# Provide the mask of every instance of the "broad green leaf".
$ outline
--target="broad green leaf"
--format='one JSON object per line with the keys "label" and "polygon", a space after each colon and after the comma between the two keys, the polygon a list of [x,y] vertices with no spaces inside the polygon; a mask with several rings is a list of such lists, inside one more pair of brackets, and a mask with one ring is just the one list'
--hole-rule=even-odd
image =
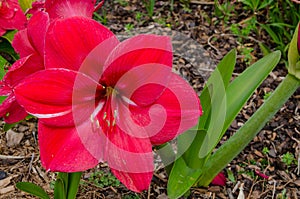
{"label": "broad green leaf", "polygon": [[12,124],[6,123],[4,125],[3,130],[6,131],[10,130],[12,128],[20,122],[15,122],[17,123],[10,123]]}
{"label": "broad green leaf", "polygon": [[24,12],[28,11],[26,10],[32,7],[32,2],[36,1],[34,0],[19,0],[20,7],[22,8],[23,12]]}
{"label": "broad green leaf", "polygon": [[78,188],[80,180],[82,173],[83,172],[77,172],[75,173],[69,173],[68,176],[68,184],[67,199],[75,199],[78,191]]}
{"label": "broad green leaf", "polygon": [[158,155],[159,155],[162,160],[163,163],[165,167],[165,169],[168,175],[170,174],[173,164],[176,158],[176,155],[173,149],[171,144],[169,143],[165,143],[161,145],[156,147],[157,150],[156,151]]}
{"label": "broad green leaf", "polygon": [[6,39],[9,43],[12,43],[14,37],[17,32],[17,30],[10,30],[12,31],[7,31],[2,37]]}
{"label": "broad green leaf", "polygon": [[[225,110],[223,110],[223,115],[219,114],[221,112],[217,109],[224,107],[221,104],[224,99],[225,93],[225,89],[229,84],[234,68],[236,61],[236,51],[232,50],[224,57],[215,70],[211,75],[203,91],[200,96],[201,103],[203,110],[203,114],[200,118],[199,122],[198,129],[210,129],[208,133],[211,133],[208,135],[202,133],[205,131],[201,131],[201,133],[198,133],[195,138],[189,149],[185,152],[183,156],[187,164],[192,168],[199,168],[203,163],[203,158],[199,159],[198,155],[203,142],[205,140],[209,137],[217,135],[218,132],[215,132],[217,127],[220,135],[222,128],[220,125],[224,123],[223,122],[210,125],[211,118],[215,118],[212,120],[216,121],[217,118],[223,121],[225,116]],[[178,142],[179,143],[185,140],[179,139]],[[204,149],[203,147],[202,152],[203,154]]]}
{"label": "broad green leaf", "polygon": [[289,47],[288,54],[288,69],[289,73],[295,76],[300,79],[300,74],[299,57],[300,59],[298,48],[298,32],[299,24],[296,29]]}
{"label": "broad green leaf", "polygon": [[178,198],[185,194],[195,183],[198,178],[201,174],[201,169],[192,169],[187,166],[182,158],[179,158],[174,164],[171,172],[169,177],[167,189],[168,195],[169,198],[174,199]]}
{"label": "broad green leaf", "polygon": [[21,190],[28,193],[33,195],[42,199],[50,199],[50,198],[47,194],[42,187],[39,186],[29,182],[20,182],[16,184],[16,187]]}
{"label": "broad green leaf", "polygon": [[66,192],[64,186],[63,180],[59,178],[57,178],[54,186],[54,199],[66,199]]}
{"label": "broad green leaf", "polygon": [[236,116],[253,93],[263,81],[275,67],[278,63],[280,61],[281,55],[280,51],[276,51],[264,57],[249,67],[230,84],[226,90],[227,101],[226,114],[226,119],[224,125],[223,131],[222,135],[226,131]]}
{"label": "broad green leaf", "polygon": [[5,74],[5,70],[4,69],[7,62],[1,55],[0,57],[0,80],[2,80]]}
{"label": "broad green leaf", "polygon": [[17,53],[16,53],[11,45],[11,44],[8,40],[4,38],[0,38],[0,52],[2,52],[9,55],[15,60],[17,60],[19,57]]}
{"label": "broad green leaf", "polygon": [[68,173],[60,172],[59,172],[57,176],[56,183],[55,181],[54,195],[55,199],[66,199],[67,195],[68,185]]}
{"label": "broad green leaf", "polygon": [[0,96],[0,104],[2,104],[2,102],[8,97],[6,96]]}

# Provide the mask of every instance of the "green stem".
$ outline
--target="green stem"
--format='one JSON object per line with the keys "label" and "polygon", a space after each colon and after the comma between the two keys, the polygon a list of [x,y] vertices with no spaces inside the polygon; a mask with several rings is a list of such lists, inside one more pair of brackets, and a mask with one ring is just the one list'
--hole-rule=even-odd
{"label": "green stem", "polygon": [[203,168],[203,174],[199,180],[199,186],[208,186],[212,179],[236,157],[248,144],[265,125],[276,113],[296,90],[300,85],[300,80],[292,75],[288,74],[286,77],[273,93],[268,99],[253,115],[237,132],[216,151],[207,161]]}

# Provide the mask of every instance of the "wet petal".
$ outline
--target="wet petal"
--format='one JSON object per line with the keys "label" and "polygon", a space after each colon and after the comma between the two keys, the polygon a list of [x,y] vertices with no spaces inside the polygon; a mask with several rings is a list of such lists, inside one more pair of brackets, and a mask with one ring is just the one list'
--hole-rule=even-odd
{"label": "wet petal", "polygon": [[[19,103],[30,113],[40,118],[50,118],[59,117],[72,112],[72,106],[76,106],[76,104],[85,103],[86,101],[93,100],[95,96],[95,89],[93,89],[97,87],[97,82],[95,82],[88,77],[80,73],[73,71],[65,69],[50,69],[46,70],[40,71],[30,76],[16,86],[15,91],[16,96]],[[78,96],[74,98],[73,92]],[[74,87],[75,81],[76,83],[76,87]]]}
{"label": "wet petal", "polygon": [[132,173],[124,172],[113,169],[111,169],[112,173],[129,189],[135,192],[140,192],[149,188],[151,181],[152,180],[153,172],[141,173]]}
{"label": "wet petal", "polygon": [[160,64],[153,63],[151,64],[147,64],[141,65],[130,70],[123,74],[121,78],[120,78],[115,86],[115,88],[125,100],[127,99],[139,106],[147,106],[157,100],[163,92],[168,85],[170,78],[172,75],[170,68],[164,65]]}
{"label": "wet petal", "polygon": [[116,125],[112,132],[108,132],[107,135],[108,141],[106,155],[107,153],[107,158],[105,158],[108,162],[109,166],[118,179],[129,189],[134,191],[139,192],[143,190],[148,189],[151,181],[154,168],[153,161],[152,147],[149,139],[143,139],[135,138],[124,132]]}
{"label": "wet petal", "polygon": [[36,50],[40,55],[43,59],[44,54],[45,40],[46,33],[49,23],[49,17],[47,13],[41,11],[34,14],[29,21],[28,26],[27,25],[29,39]]}
{"label": "wet petal", "polygon": [[12,87],[16,86],[18,83],[30,75],[36,72],[44,69],[43,62],[42,58],[37,54],[32,54],[19,60],[14,63],[6,74],[4,78],[4,82],[8,85]]}
{"label": "wet petal", "polygon": [[[195,126],[198,122],[199,117],[202,113],[202,111],[198,97],[190,85],[184,80],[176,74],[172,74],[172,77],[168,86],[158,100],[151,105],[147,107],[130,106],[131,116],[136,125],[140,125],[147,131],[149,138],[153,144],[162,144],[173,139],[178,135]],[[133,122],[129,125],[134,126]],[[131,121],[128,118],[127,121]]]}
{"label": "wet petal", "polygon": [[68,128],[62,128],[60,127],[56,128],[44,125],[43,123],[39,122],[38,136],[39,138],[40,153],[41,161],[43,166],[46,170],[64,172],[70,172],[83,171],[95,167],[99,162],[86,150],[79,137],[77,133],[76,128],[72,127]]}
{"label": "wet petal", "polygon": [[35,53],[35,50],[30,42],[28,38],[27,29],[22,29],[24,30],[21,30],[16,33],[12,42],[12,45],[16,51],[17,52],[19,53],[21,58],[25,57],[33,53]]}
{"label": "wet petal", "polygon": [[[45,54],[45,62],[46,68],[66,68],[74,70],[78,70],[86,57],[94,48],[102,42],[111,37],[116,37],[108,29],[95,21],[87,18],[79,17],[73,17],[66,19],[62,20],[58,20],[51,25],[48,30],[46,38]],[[102,67],[100,66],[94,66],[96,71],[98,67]],[[103,56],[100,53],[99,56]]]}
{"label": "wet petal", "polygon": [[[166,67],[171,71],[172,63],[172,46],[169,37],[152,35],[139,35],[126,40],[118,45],[111,53],[105,63],[103,76],[102,81],[107,85],[114,86],[124,74],[136,67],[146,64],[158,64],[162,65]],[[156,72],[156,68],[154,66],[153,71]],[[142,74],[141,78],[145,77]]]}
{"label": "wet petal", "polygon": [[3,117],[6,123],[14,123],[24,119],[27,115],[27,114],[25,111],[17,102],[14,95],[12,94],[11,94],[1,103],[0,108],[0,117]]}
{"label": "wet petal", "polygon": [[94,10],[95,0],[50,0],[52,1],[47,1],[45,2],[45,6],[46,12],[48,12],[51,18],[51,19],[62,18],[66,18],[76,16],[80,16],[92,18],[93,12]]}
{"label": "wet petal", "polygon": [[24,28],[27,21],[27,20],[22,10],[21,9],[17,0],[12,0],[8,1],[2,1],[1,10],[0,25],[2,29],[9,30],[16,29],[20,30]]}

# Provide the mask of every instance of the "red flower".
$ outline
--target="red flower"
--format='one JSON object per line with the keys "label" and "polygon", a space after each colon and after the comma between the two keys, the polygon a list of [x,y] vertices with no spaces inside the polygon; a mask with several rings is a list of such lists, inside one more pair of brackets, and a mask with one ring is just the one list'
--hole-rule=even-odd
{"label": "red flower", "polygon": [[30,20],[26,29],[19,31],[16,35],[13,41],[13,45],[16,51],[20,53],[21,59],[14,63],[9,70],[0,83],[0,95],[4,95],[8,97],[6,99],[0,106],[0,117],[4,117],[6,123],[14,123],[23,119],[28,115],[25,111],[18,103],[15,99],[15,96],[13,90],[16,85],[22,80],[33,73],[44,69],[44,63],[43,59],[44,49],[44,40],[48,24],[48,17],[46,13],[40,12],[33,16]]}
{"label": "red flower", "polygon": [[168,37],[149,35],[143,35],[137,36],[120,43],[112,33],[103,26],[92,20],[80,17],[76,17],[57,21],[50,26],[46,39],[45,59],[46,69],[36,73],[26,79],[15,88],[17,99],[28,112],[40,118],[39,123],[39,140],[41,160],[44,167],[48,170],[66,172],[71,172],[84,170],[94,167],[100,161],[107,161],[112,171],[120,181],[130,189],[137,192],[147,189],[151,181],[153,170],[153,164],[152,145],[165,143],[198,123],[198,118],[202,112],[198,97],[188,83],[171,72],[172,60],[172,50],[171,43]]}
{"label": "red flower", "polygon": [[[14,48],[20,55],[21,59],[13,65],[5,76],[2,82],[0,82],[0,95],[8,96],[6,100],[0,105],[0,117],[4,117],[6,123],[12,123],[17,122],[25,118],[27,115],[25,111],[18,103],[15,99],[13,89],[21,80],[33,73],[44,69],[45,37],[50,21],[49,16],[54,21],[58,18],[62,18],[71,17],[75,15],[90,17],[92,17],[94,1],[87,0],[83,1],[71,0],[64,0],[54,1],[46,1],[46,8],[47,12],[40,11],[43,5],[43,1],[37,1],[32,5],[37,5],[33,15],[29,21],[27,27],[16,34],[12,44]],[[7,2],[3,2],[4,5]],[[0,17],[0,23],[1,21],[1,15]]]}
{"label": "red flower", "polygon": [[27,20],[19,5],[18,0],[0,0],[0,36],[2,36],[6,31],[7,30],[20,29],[18,30],[25,28],[25,23],[26,25]]}

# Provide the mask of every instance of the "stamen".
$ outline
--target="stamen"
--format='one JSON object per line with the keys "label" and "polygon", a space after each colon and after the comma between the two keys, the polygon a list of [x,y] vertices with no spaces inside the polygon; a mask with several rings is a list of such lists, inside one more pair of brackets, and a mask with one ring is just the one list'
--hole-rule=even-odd
{"label": "stamen", "polygon": [[107,112],[104,112],[103,116],[103,120],[105,120],[107,116]]}
{"label": "stamen", "polygon": [[[98,106],[97,106],[91,115],[92,118],[95,118],[101,110],[103,108],[104,104],[104,102],[99,102]],[[93,121],[92,119],[91,121]]]}
{"label": "stamen", "polygon": [[121,96],[121,97],[124,101],[130,105],[137,106],[137,104],[128,98],[124,96]]}
{"label": "stamen", "polygon": [[106,120],[108,128],[109,126],[110,128],[110,121],[108,120]]}

